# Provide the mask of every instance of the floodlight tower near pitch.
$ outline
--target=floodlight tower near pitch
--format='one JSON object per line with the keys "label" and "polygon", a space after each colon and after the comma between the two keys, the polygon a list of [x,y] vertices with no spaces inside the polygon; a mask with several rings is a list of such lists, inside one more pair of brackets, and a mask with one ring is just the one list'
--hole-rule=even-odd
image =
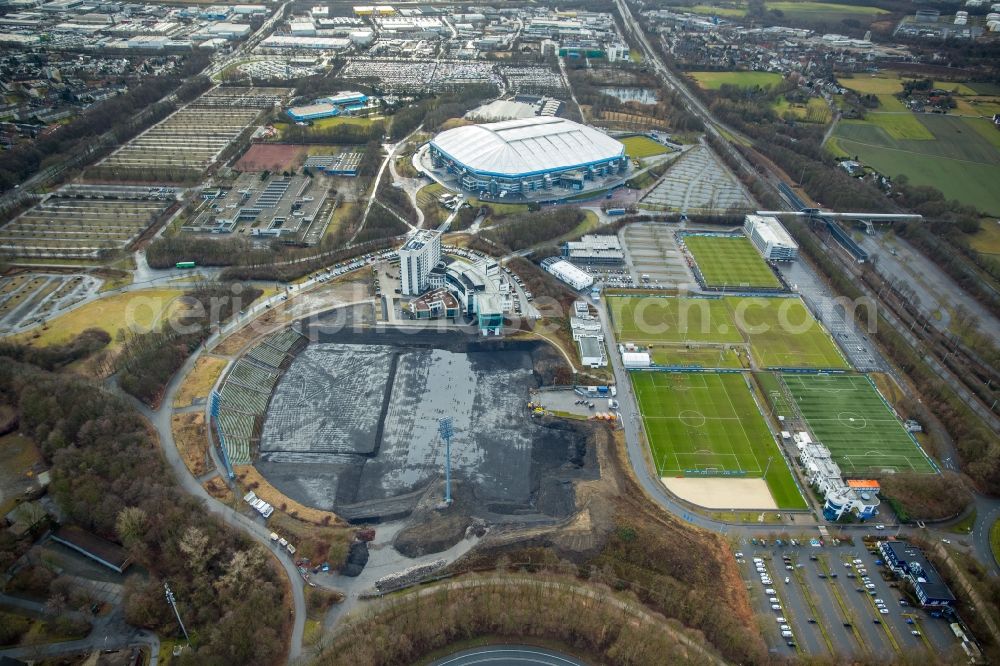
{"label": "floodlight tower near pitch", "polygon": [[445,496],[441,508],[447,508],[452,503],[451,490],[451,462],[450,458],[451,448],[451,442],[454,434],[453,423],[453,419],[450,417],[443,417],[439,419],[439,435],[446,445],[445,468],[445,477],[446,481],[445,490]]}

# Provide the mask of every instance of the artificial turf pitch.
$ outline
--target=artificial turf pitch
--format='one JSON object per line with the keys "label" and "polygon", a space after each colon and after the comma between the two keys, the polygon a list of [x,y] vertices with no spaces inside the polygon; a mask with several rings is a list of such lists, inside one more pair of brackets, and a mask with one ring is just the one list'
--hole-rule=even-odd
{"label": "artificial turf pitch", "polygon": [[746,237],[736,236],[725,236],[692,235],[684,237],[684,242],[694,258],[708,287],[750,287],[780,289],[782,285],[758,251]]}
{"label": "artificial turf pitch", "polygon": [[829,449],[835,461],[846,475],[910,472],[933,473],[935,469],[924,453],[917,447],[898,419],[890,410],[866,376],[856,375],[786,375],[782,377],[799,409],[816,438]]}
{"label": "artificial turf pitch", "polygon": [[807,508],[770,431],[758,409],[743,374],[737,373],[682,373],[636,372],[631,377],[640,408],[651,451],[659,476],[684,476],[686,470],[702,470],[721,476],[723,472],[744,472],[747,477],[761,477],[767,469],[765,480],[777,506],[784,509]]}
{"label": "artificial turf pitch", "polygon": [[629,342],[646,345],[677,343],[708,344],[748,344],[758,366],[762,368],[794,368],[849,369],[849,366],[824,328],[815,320],[799,298],[777,297],[728,297],[718,298],[632,297],[610,296],[606,299],[619,343]]}

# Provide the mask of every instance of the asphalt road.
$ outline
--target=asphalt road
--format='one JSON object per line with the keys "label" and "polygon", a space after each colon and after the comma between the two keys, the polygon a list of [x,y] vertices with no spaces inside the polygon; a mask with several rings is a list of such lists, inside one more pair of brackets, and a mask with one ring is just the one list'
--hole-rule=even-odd
{"label": "asphalt road", "polygon": [[501,646],[488,646],[466,650],[432,662],[432,666],[470,666],[476,664],[491,664],[491,666],[511,666],[534,665],[557,666],[585,666],[584,663],[572,657],[546,649],[527,646],[503,645]]}

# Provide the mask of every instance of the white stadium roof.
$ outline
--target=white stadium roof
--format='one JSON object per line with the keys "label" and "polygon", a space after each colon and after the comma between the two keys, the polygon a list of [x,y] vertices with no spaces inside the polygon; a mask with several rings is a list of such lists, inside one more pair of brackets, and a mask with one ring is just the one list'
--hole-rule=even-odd
{"label": "white stadium roof", "polygon": [[546,117],[535,117],[487,124],[465,126],[441,132],[432,142],[435,147],[455,161],[476,172],[493,175],[512,176],[569,169],[620,157],[624,152],[623,144],[600,131],[562,118]]}

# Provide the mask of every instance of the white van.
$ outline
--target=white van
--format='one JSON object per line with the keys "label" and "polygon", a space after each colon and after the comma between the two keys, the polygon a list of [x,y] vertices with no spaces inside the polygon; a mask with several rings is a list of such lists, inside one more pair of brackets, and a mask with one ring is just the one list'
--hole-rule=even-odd
{"label": "white van", "polygon": [[767,588],[764,593],[771,596],[776,595],[776,590],[775,590],[771,588]]}
{"label": "white van", "polygon": [[782,631],[781,633],[782,637],[788,638],[792,638],[794,634],[790,631]]}
{"label": "white van", "polygon": [[771,606],[772,610],[778,611],[782,610],[782,608],[780,604],[772,604]]}
{"label": "white van", "polygon": [[790,626],[786,624],[782,624],[779,628],[783,631],[791,631],[791,627]]}
{"label": "white van", "polygon": [[770,603],[775,604],[779,603],[779,599],[776,597],[770,597],[769,600]]}
{"label": "white van", "polygon": [[778,616],[777,618],[776,616],[776,622],[780,624],[783,624],[787,622],[786,618],[782,616]]}

